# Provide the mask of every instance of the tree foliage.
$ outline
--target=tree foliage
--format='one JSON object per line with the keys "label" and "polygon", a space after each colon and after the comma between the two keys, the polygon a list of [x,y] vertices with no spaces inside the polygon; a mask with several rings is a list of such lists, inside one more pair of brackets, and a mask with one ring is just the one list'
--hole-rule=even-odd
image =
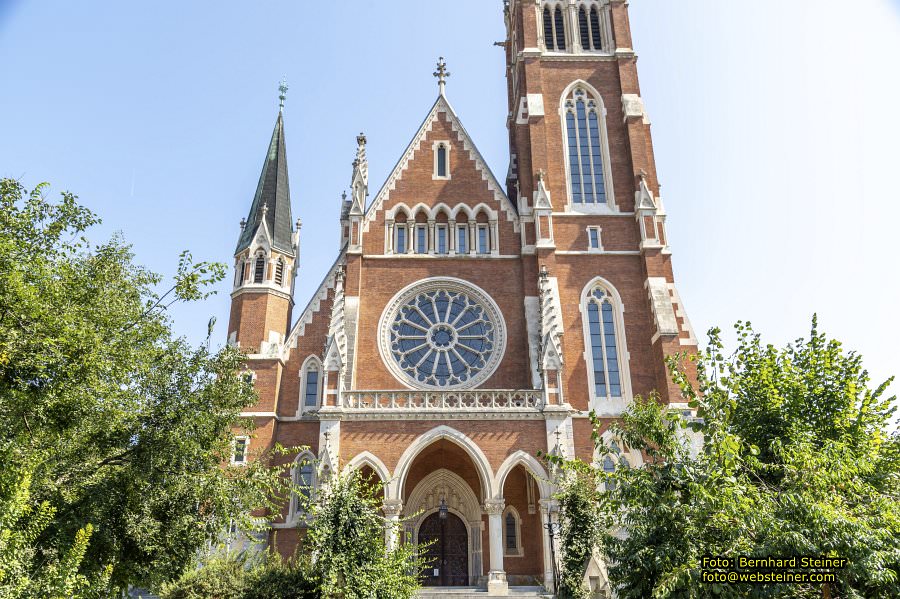
{"label": "tree foliage", "polygon": [[[174,302],[203,299],[225,272],[222,264],[196,263],[184,252],[174,282],[167,291],[158,292],[163,278],[136,264],[130,248],[118,237],[94,246],[85,235],[100,220],[67,192],[55,204],[44,197],[45,183],[28,193],[17,181],[2,179],[0,189],[0,449],[17,459],[0,462],[0,481],[28,475],[29,485],[4,488],[4,511],[21,515],[3,522],[3,534],[18,534],[36,558],[22,563],[28,576],[36,576],[48,559],[67,572],[77,560],[79,575],[94,582],[107,575],[112,588],[123,589],[130,584],[154,585],[179,575],[203,546],[233,518],[250,527],[250,510],[271,507],[270,498],[283,494],[284,478],[260,461],[243,468],[226,467],[231,450],[231,432],[242,409],[255,403],[254,390],[237,376],[243,356],[229,348],[214,352],[174,337],[166,310]],[[14,583],[8,576],[0,578],[0,588]]]}
{"label": "tree foliage", "polygon": [[[695,359],[699,376],[695,384],[672,360],[673,377],[701,421],[688,422],[681,414],[660,404],[655,397],[637,400],[611,429],[626,446],[641,450],[647,459],[644,468],[619,468],[612,475],[595,472],[600,485],[605,477],[616,483],[597,503],[610,525],[599,545],[609,565],[609,575],[619,597],[811,597],[884,598],[896,596],[900,560],[900,436],[888,433],[895,398],[884,397],[888,382],[871,389],[860,357],[821,333],[814,318],[810,337],[781,348],[765,344],[748,323],[737,324],[738,349],[727,357],[717,329],[710,332],[710,345]],[[742,555],[754,557],[830,556],[849,559],[847,567],[835,570],[836,584],[703,584],[701,577],[703,555],[733,558]],[[690,431],[703,437],[702,451],[689,442]],[[601,453],[613,451],[594,433]]]}
{"label": "tree foliage", "polygon": [[412,544],[403,543],[390,552],[385,549],[385,530],[393,525],[380,515],[381,498],[381,485],[364,480],[359,470],[333,476],[310,505],[311,522],[305,541],[305,548],[313,560],[313,571],[321,597],[328,599],[336,598],[353,599],[407,599],[413,596],[419,587],[419,577],[424,565]]}

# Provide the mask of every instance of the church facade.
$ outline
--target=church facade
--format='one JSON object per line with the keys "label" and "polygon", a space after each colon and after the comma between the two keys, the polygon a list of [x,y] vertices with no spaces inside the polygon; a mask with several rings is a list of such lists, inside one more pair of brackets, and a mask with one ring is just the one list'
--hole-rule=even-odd
{"label": "church facade", "polygon": [[[509,586],[543,584],[552,589],[554,568],[548,524],[558,517],[553,484],[539,451],[594,460],[590,412],[598,414],[604,431],[636,395],[657,392],[662,400],[677,405],[681,395],[666,373],[665,356],[696,351],[696,341],[674,281],[647,115],[640,95],[625,0],[511,0],[505,3],[510,167],[502,183],[489,169],[445,94],[446,65],[437,65],[438,96],[382,188],[369,190],[365,135],[358,137],[350,192],[334,210],[342,244],[331,268],[308,303],[295,310],[293,294],[298,269],[299,223],[293,223],[282,114],[278,116],[258,187],[236,249],[229,340],[248,354],[246,368],[259,393],[259,403],[245,414],[257,423],[252,435],[239,434],[237,460],[276,444],[310,447],[297,457],[291,475],[311,492],[332,472],[358,468],[384,482],[384,516],[400,522],[407,542],[432,541],[428,586],[485,586],[494,594],[505,594]],[[285,555],[293,552],[302,534],[303,517],[292,500],[273,526],[267,541]],[[620,461],[596,464],[599,468],[639,467],[643,456],[623,446]]]}

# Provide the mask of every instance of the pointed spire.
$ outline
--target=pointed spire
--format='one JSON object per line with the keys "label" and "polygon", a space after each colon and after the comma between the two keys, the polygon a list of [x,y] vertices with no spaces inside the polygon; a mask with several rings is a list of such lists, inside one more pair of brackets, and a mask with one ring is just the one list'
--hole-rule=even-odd
{"label": "pointed spire", "polygon": [[452,74],[447,71],[447,66],[443,57],[439,57],[437,65],[437,69],[432,75],[438,79],[439,91],[439,95],[443,96],[445,92],[446,79]]}
{"label": "pointed spire", "polygon": [[295,255],[293,239],[293,227],[283,120],[283,114],[279,111],[260,177],[257,189],[244,227],[239,238],[236,254],[249,247],[260,228],[264,227],[274,248],[289,255]]}

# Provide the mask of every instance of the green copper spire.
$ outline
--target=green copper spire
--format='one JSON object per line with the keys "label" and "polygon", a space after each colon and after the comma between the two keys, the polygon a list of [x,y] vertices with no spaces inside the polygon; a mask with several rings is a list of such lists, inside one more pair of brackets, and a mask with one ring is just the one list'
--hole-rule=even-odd
{"label": "green copper spire", "polygon": [[[264,162],[257,189],[244,227],[239,238],[236,253],[242,252],[250,246],[261,226],[265,226],[273,248],[289,255],[294,255],[292,218],[282,110],[279,111],[275,126]],[[282,108],[287,86],[282,81],[279,96]]]}

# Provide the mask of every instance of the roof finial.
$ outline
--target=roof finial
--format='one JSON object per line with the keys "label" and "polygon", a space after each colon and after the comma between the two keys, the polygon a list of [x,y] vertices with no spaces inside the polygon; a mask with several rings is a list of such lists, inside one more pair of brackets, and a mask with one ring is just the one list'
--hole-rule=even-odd
{"label": "roof finial", "polygon": [[447,66],[445,62],[443,57],[439,57],[437,65],[437,70],[433,74],[434,77],[438,78],[439,90],[440,95],[444,95],[445,90],[446,78],[452,75],[446,69]]}
{"label": "roof finial", "polygon": [[286,77],[283,77],[278,88],[280,93],[279,96],[279,110],[283,112],[285,97],[286,99],[286,94],[288,90],[288,86],[286,82]]}

